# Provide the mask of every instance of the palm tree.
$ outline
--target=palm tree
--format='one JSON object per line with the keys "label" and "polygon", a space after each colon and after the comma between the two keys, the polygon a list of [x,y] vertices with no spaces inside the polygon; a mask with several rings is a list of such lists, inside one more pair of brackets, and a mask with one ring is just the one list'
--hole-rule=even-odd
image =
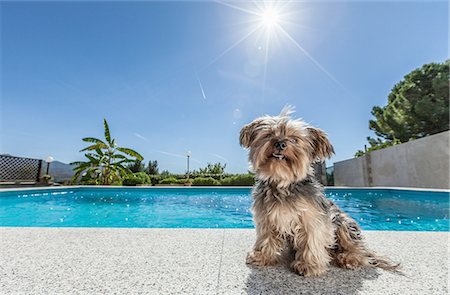
{"label": "palm tree", "polygon": [[[138,160],[142,161],[143,157],[137,152],[131,149],[117,146],[115,139],[111,139],[109,127],[105,118],[104,121],[104,131],[105,141],[91,137],[83,138],[82,140],[93,144],[81,150],[80,152],[88,151],[84,156],[89,160],[85,161],[74,162],[70,164],[73,165],[78,166],[74,168],[75,173],[71,180],[75,183],[80,175],[93,179],[94,179],[97,184],[109,185],[132,173],[126,166],[125,164]],[[135,157],[135,159],[128,158],[127,156]]]}

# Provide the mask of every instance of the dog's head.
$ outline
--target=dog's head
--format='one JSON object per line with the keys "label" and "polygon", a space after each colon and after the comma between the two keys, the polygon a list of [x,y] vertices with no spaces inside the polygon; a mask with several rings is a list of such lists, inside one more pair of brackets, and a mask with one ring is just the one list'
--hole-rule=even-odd
{"label": "dog's head", "polygon": [[249,148],[249,159],[258,177],[263,180],[269,180],[278,183],[287,184],[300,181],[307,177],[311,170],[311,165],[315,162],[320,162],[331,156],[334,152],[333,148],[327,138],[326,134],[321,130],[308,125],[300,119],[294,120],[290,116],[293,112],[293,107],[285,107],[278,116],[266,116],[258,118],[241,129],[240,136],[240,143],[244,148]]}

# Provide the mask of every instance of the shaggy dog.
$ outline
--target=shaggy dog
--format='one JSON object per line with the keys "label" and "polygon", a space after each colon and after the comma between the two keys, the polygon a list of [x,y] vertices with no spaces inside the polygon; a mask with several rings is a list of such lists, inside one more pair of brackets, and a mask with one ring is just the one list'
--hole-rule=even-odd
{"label": "shaggy dog", "polygon": [[258,118],[241,129],[240,136],[240,144],[249,150],[249,159],[256,174],[257,182],[253,191],[253,204],[252,208],[257,236],[253,250],[247,255],[247,263],[259,266],[273,265],[278,263],[287,244],[295,254],[291,267],[297,273],[306,276],[318,276],[324,273],[331,263],[343,268],[353,269],[360,266],[378,267],[395,271],[399,266],[367,249],[364,243],[359,225],[331,201],[324,196],[323,187],[315,180],[312,164],[330,157],[334,151],[324,132],[301,121],[291,119],[290,115],[294,109],[290,107],[285,107],[279,116],[266,116]]}

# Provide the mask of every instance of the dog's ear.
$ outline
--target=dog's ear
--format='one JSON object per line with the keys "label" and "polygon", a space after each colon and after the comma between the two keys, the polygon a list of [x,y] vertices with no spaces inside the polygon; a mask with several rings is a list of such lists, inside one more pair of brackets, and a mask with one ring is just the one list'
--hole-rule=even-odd
{"label": "dog's ear", "polygon": [[315,128],[309,127],[307,129],[309,133],[311,144],[312,142],[312,158],[316,161],[323,162],[326,158],[330,158],[334,153],[334,149],[330,142],[329,141],[326,135],[322,130]]}
{"label": "dog's ear", "polygon": [[255,138],[256,134],[256,128],[261,122],[261,120],[256,120],[251,123],[246,125],[241,129],[240,134],[240,145],[244,147],[245,148],[249,148]]}

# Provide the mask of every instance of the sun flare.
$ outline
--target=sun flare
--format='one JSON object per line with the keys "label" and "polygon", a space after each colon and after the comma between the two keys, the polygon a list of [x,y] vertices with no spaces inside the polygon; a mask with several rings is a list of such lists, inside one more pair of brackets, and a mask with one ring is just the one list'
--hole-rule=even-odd
{"label": "sun flare", "polygon": [[230,1],[216,0],[218,3],[238,11],[246,13],[249,16],[247,21],[241,23],[248,25],[248,31],[238,40],[210,62],[207,66],[215,62],[229,52],[245,41],[251,38],[256,39],[256,49],[264,51],[263,72],[263,98],[264,96],[269,58],[269,52],[274,47],[280,48],[280,42],[286,41],[296,48],[300,53],[304,55],[321,71],[331,80],[343,89],[345,88],[340,81],[339,81],[306,50],[294,36],[299,35],[297,30],[297,34],[291,35],[291,28],[298,30],[299,26],[305,26],[302,22],[302,18],[298,16],[301,11],[301,5],[290,0],[264,0],[248,2],[251,4],[242,4],[238,5],[236,1]]}
{"label": "sun flare", "polygon": [[269,9],[264,10],[261,15],[261,21],[262,25],[269,27],[272,27],[279,24],[280,18],[280,14],[276,10],[272,8],[267,8]]}

